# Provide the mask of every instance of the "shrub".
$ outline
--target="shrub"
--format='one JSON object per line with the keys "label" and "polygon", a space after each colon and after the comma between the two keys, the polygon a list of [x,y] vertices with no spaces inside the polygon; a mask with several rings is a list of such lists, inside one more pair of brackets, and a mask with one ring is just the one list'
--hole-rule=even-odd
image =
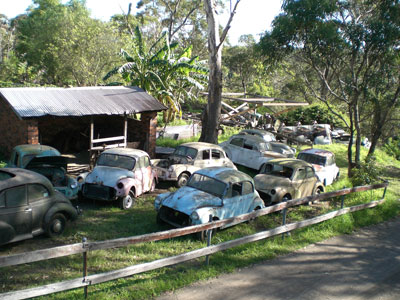
{"label": "shrub", "polygon": [[387,142],[383,147],[384,151],[389,155],[394,157],[398,160],[400,160],[400,142],[398,138],[389,138]]}
{"label": "shrub", "polygon": [[380,177],[382,174],[382,172],[378,166],[377,167],[376,158],[372,156],[364,162],[357,168],[356,167],[353,171],[353,175],[350,179],[353,185],[354,186],[358,186],[367,185],[375,183],[380,182]]}

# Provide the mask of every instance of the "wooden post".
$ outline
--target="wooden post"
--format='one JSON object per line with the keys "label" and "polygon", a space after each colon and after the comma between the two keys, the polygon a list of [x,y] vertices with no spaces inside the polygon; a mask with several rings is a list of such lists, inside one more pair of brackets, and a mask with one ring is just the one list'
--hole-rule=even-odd
{"label": "wooden post", "polygon": [[[342,195],[341,198],[341,208],[345,207],[344,206],[344,201],[345,195]],[[347,188],[345,186],[344,185],[343,189]]]}
{"label": "wooden post", "polygon": [[[83,252],[83,281],[81,282],[85,282],[86,281],[87,273],[87,251]],[[87,239],[88,238],[84,237],[82,239],[82,247],[85,248],[87,247],[86,241],[87,243]],[[84,296],[87,300],[88,292],[87,286],[84,286]]]}
{"label": "wooden post", "polygon": [[[207,246],[208,248],[211,244],[212,230],[212,229],[208,229],[210,230],[207,230]],[[206,266],[210,265],[209,264],[209,255],[207,255],[206,258]],[[209,223],[213,222],[212,221],[212,216],[210,213],[209,218]]]}

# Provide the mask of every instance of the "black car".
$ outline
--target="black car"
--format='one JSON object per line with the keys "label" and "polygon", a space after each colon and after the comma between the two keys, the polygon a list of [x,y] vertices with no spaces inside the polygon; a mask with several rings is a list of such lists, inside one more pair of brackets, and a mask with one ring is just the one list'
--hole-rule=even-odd
{"label": "black car", "polygon": [[16,168],[0,168],[0,245],[31,238],[40,234],[45,233],[51,237],[59,235],[64,231],[67,220],[72,220],[76,219],[78,215],[78,211],[64,195],[55,190],[50,181],[45,177],[37,173],[28,170]]}

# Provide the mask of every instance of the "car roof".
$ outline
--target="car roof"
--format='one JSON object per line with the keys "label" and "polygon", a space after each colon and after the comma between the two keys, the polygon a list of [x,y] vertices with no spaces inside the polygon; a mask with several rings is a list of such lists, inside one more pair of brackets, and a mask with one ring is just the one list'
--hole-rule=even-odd
{"label": "car roof", "polygon": [[240,132],[247,133],[251,133],[260,134],[264,136],[265,135],[270,135],[274,136],[274,134],[272,132],[260,129],[244,129]]}
{"label": "car roof", "polygon": [[295,169],[308,166],[308,167],[312,167],[313,166],[309,163],[299,159],[289,158],[282,158],[280,159],[273,159],[268,161],[268,163],[271,163],[283,166],[286,166]]}
{"label": "car roof", "polygon": [[224,150],[218,145],[210,143],[202,142],[187,142],[189,143],[184,143],[179,146],[185,146],[197,149],[197,150],[208,149],[216,149],[220,150],[224,152]]}
{"label": "car roof", "polygon": [[37,156],[57,156],[61,155],[59,151],[53,147],[47,145],[35,144],[22,144],[24,145],[19,145],[15,147],[14,148],[14,152],[15,151],[22,154],[34,154]]}
{"label": "car roof", "polygon": [[0,168],[0,172],[8,173],[14,177],[4,180],[0,180],[0,191],[9,188],[16,186],[28,184],[38,183],[42,184],[51,189],[52,185],[48,179],[42,175],[35,172],[24,169],[18,168]]}
{"label": "car roof", "polygon": [[263,143],[268,143],[261,137],[257,135],[238,134],[236,134],[231,137],[232,138],[236,137],[243,138],[246,140],[253,141],[258,143],[262,142]]}
{"label": "car roof", "polygon": [[102,152],[103,153],[113,154],[118,155],[122,155],[136,157],[149,156],[148,153],[142,150],[130,148],[111,148],[113,149],[108,149]]}
{"label": "car roof", "polygon": [[330,156],[334,156],[334,153],[330,151],[324,149],[310,148],[308,149],[303,150],[298,154],[304,153],[317,155],[321,156],[325,156],[329,157]]}
{"label": "car roof", "polygon": [[249,181],[253,182],[253,180],[250,176],[245,173],[241,172],[241,171],[226,167],[208,167],[199,170],[194,173],[196,173],[217,179],[218,180],[225,182],[232,182],[232,183],[244,181]]}

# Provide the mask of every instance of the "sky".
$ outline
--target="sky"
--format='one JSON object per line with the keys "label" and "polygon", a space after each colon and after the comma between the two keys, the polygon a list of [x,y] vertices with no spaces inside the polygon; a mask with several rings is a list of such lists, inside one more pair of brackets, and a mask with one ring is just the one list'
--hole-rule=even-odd
{"label": "sky", "polygon": [[[274,17],[279,13],[281,5],[281,0],[241,0],[238,6],[237,12],[233,20],[231,28],[229,32],[229,38],[232,44],[236,44],[240,36],[246,34],[253,34],[257,41],[261,33],[270,28],[271,23]],[[126,12],[128,8],[128,4],[132,3],[132,9],[136,6],[137,0],[86,0],[86,6],[91,12],[92,18],[100,19],[104,21],[108,21],[112,15]],[[16,15],[24,13],[27,8],[32,4],[32,0],[0,0],[0,14],[6,15],[9,19],[15,17]],[[224,27],[228,19],[228,13],[220,16],[219,22]],[[68,0],[62,0],[63,4]],[[133,15],[136,12],[132,11]]]}

